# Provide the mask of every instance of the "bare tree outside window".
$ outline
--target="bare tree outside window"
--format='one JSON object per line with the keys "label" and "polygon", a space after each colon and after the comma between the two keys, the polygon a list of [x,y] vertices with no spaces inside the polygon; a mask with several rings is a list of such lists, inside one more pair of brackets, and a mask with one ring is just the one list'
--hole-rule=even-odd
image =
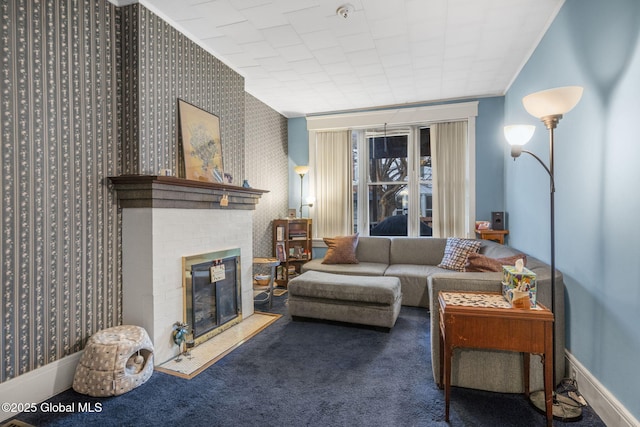
{"label": "bare tree outside window", "polygon": [[[360,227],[367,227],[370,235],[404,236],[409,235],[409,216],[419,214],[419,236],[432,236],[431,226],[432,192],[429,128],[413,126],[408,128],[382,129],[370,129],[352,133],[353,191],[354,232],[363,231]],[[413,209],[417,203],[418,209],[409,213],[410,201]],[[416,140],[416,147],[408,147]],[[409,152],[418,158],[409,158]],[[359,203],[363,204],[362,209],[358,209]],[[359,221],[358,215],[365,216]]]}
{"label": "bare tree outside window", "polygon": [[370,194],[369,219],[372,226],[377,225],[388,217],[407,214],[408,202],[405,184],[408,180],[407,135],[400,136],[389,136],[369,138],[369,155],[370,187]]}

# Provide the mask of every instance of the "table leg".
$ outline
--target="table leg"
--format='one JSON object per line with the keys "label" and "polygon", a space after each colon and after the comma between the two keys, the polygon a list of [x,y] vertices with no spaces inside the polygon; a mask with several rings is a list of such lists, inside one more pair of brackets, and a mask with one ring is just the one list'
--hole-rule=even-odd
{"label": "table leg", "polygon": [[444,334],[444,330],[443,332],[441,328],[440,332],[439,343],[440,341],[439,352],[439,358],[440,362],[439,371],[439,380],[438,385],[440,389],[444,388],[443,376],[444,368],[444,338],[443,340]]}
{"label": "table leg", "polygon": [[529,399],[530,389],[530,353],[524,351],[523,356],[523,373],[524,391],[525,397]]}
{"label": "table leg", "polygon": [[270,278],[268,290],[269,294],[268,308],[270,309],[272,308],[273,294],[273,286],[275,278],[276,267],[272,265],[271,270],[271,276]]}
{"label": "table leg", "polygon": [[445,421],[449,422],[450,405],[451,377],[451,359],[453,350],[445,341],[444,358],[443,362],[444,364],[444,377],[445,399]]}

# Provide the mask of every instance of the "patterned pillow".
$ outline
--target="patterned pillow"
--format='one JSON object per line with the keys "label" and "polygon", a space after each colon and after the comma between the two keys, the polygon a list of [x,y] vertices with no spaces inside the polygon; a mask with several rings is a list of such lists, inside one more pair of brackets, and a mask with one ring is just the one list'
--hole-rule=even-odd
{"label": "patterned pillow", "polygon": [[332,238],[323,238],[324,241],[328,247],[328,249],[322,262],[324,264],[358,264],[359,262],[356,257],[355,253],[358,242],[358,233],[350,236],[340,236]]}
{"label": "patterned pillow", "polygon": [[467,262],[467,258],[470,253],[477,253],[479,250],[481,245],[481,241],[472,239],[454,238],[447,238],[447,241],[443,258],[438,267],[456,271],[465,271],[465,265]]}
{"label": "patterned pillow", "polygon": [[526,254],[515,255],[510,257],[500,258],[491,258],[478,253],[470,253],[467,258],[467,262],[465,266],[465,272],[498,272],[502,271],[502,265],[514,265],[518,259],[522,259],[525,266],[526,264]]}

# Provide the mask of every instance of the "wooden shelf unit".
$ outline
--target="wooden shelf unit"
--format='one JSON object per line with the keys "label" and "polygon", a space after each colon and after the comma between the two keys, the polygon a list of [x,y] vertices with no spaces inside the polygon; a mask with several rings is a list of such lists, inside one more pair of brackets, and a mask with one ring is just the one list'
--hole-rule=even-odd
{"label": "wooden shelf unit", "polygon": [[301,268],[303,264],[312,259],[312,220],[307,218],[296,218],[294,219],[278,219],[273,221],[273,255],[280,260],[280,265],[277,269],[276,280],[277,286],[286,287],[289,280],[301,273]]}

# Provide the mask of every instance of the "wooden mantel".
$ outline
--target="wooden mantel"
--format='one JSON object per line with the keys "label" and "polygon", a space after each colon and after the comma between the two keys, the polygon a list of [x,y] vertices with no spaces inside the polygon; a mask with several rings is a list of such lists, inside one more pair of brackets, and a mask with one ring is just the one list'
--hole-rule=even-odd
{"label": "wooden mantel", "polygon": [[[120,207],[125,208],[166,208],[199,209],[241,209],[254,210],[261,196],[269,191],[226,184],[205,182],[184,179],[171,176],[139,175],[123,175],[109,178],[115,188]],[[221,206],[220,202],[225,195],[228,199],[228,206]]]}

